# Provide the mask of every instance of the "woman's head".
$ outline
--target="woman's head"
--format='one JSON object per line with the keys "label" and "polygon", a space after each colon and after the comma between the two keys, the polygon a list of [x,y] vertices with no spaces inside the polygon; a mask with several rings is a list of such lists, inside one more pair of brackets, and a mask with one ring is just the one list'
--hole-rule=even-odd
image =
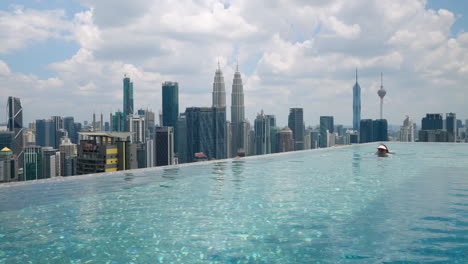
{"label": "woman's head", "polygon": [[377,149],[379,153],[388,153],[389,151],[386,145],[382,144],[380,145],[379,145]]}

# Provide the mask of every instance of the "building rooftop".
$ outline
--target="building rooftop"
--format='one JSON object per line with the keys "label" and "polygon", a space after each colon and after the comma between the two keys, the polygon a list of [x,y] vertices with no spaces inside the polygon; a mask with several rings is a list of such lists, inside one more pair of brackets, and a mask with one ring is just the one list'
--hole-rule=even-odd
{"label": "building rooftop", "polygon": [[117,138],[126,140],[129,137],[134,133],[130,132],[110,132],[102,131],[98,131],[96,132],[79,132],[79,136],[80,135],[88,137],[102,137]]}

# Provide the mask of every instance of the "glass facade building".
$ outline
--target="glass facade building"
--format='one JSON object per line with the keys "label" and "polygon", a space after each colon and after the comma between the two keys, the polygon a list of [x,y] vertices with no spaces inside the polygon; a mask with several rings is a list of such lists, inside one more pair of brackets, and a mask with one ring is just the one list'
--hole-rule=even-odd
{"label": "glass facade building", "polygon": [[67,131],[68,135],[72,143],[77,144],[78,138],[78,131],[75,130],[75,125],[74,118],[72,117],[65,117],[63,120],[64,129]]}
{"label": "glass facade building", "polygon": [[388,124],[386,119],[378,119],[373,121],[373,141],[388,141]]}
{"label": "glass facade building", "polygon": [[290,112],[288,118],[288,127],[292,130],[293,134],[294,144],[294,149],[297,150],[303,150],[304,148],[304,136],[305,128],[303,118],[303,109],[301,108],[290,108]]}
{"label": "glass facade building", "polygon": [[55,122],[52,120],[48,120],[42,119],[40,120],[36,120],[36,144],[39,146],[45,147],[47,146],[54,147],[56,143],[56,137]]}
{"label": "glass facade building", "polygon": [[124,77],[123,82],[123,100],[124,98],[123,105],[123,111],[125,118],[129,115],[132,115],[134,110],[133,90],[133,81],[132,83],[129,77]]}
{"label": "glass facade building", "polygon": [[360,143],[364,143],[373,142],[374,138],[373,131],[373,123],[372,119],[362,119],[360,122],[360,132],[359,130],[360,138]]}
{"label": "glass facade building", "polygon": [[177,121],[179,113],[179,103],[178,94],[179,88],[177,82],[164,82],[162,85],[162,98],[163,122],[162,126],[169,126],[175,128]]}
{"label": "glass facade building", "polygon": [[426,118],[425,116],[422,120],[422,125],[421,130],[432,130],[443,129],[443,118],[442,114],[426,114]]}
{"label": "glass facade building", "polygon": [[226,114],[225,107],[191,107],[186,109],[187,135],[187,151],[190,162],[194,161],[194,154],[197,153],[202,152],[210,159],[223,159],[227,157],[226,148]]}
{"label": "glass facade building", "polygon": [[18,159],[19,166],[23,166],[23,144],[24,146],[23,139],[23,113],[21,103],[19,98],[9,96],[7,103],[8,121],[7,125],[8,131],[14,132],[14,136],[12,148],[13,153]]}
{"label": "glass facade building", "polygon": [[334,120],[333,116],[320,116],[320,131],[319,146],[320,148],[324,148],[328,147],[329,142],[328,141],[328,133],[334,133]]}
{"label": "glass facade building", "polygon": [[265,115],[264,116],[263,111],[259,114],[258,114],[256,118],[254,123],[255,139],[255,154],[258,155],[270,154],[271,152],[271,141],[270,137],[271,135],[270,126],[270,122],[269,118]]}
{"label": "glass facade building", "polygon": [[356,71],[356,82],[354,86],[353,87],[353,130],[358,130],[360,129],[361,111],[361,88],[359,84],[358,83],[358,79],[357,68]]}

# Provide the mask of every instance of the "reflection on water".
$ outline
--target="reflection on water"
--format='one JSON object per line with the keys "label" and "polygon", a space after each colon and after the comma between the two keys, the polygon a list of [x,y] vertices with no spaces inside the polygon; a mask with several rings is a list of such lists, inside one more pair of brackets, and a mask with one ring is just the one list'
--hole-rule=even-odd
{"label": "reflection on water", "polygon": [[212,194],[216,197],[215,200],[223,200],[223,193],[224,183],[226,175],[227,162],[220,162],[218,163],[214,163],[212,167],[210,180],[211,179],[215,181],[214,182],[212,190]]}
{"label": "reflection on water", "polygon": [[353,176],[357,176],[360,175],[361,171],[361,154],[359,152],[355,152],[353,153],[352,164],[353,172]]}

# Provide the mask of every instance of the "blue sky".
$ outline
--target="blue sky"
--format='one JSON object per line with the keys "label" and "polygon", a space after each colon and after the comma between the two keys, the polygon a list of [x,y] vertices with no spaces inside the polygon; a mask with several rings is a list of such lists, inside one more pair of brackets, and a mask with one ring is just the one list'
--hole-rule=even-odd
{"label": "blue sky", "polygon": [[[29,121],[54,115],[75,115],[78,120],[89,119],[93,111],[108,113],[121,108],[121,76],[126,72],[134,79],[137,107],[148,107],[157,112],[160,108],[160,83],[166,80],[180,81],[181,113],[187,106],[210,105],[212,80],[217,61],[221,62],[225,78],[228,103],[234,67],[238,59],[245,84],[247,118],[252,121],[260,110],[277,115],[279,124],[285,124],[289,107],[305,107],[306,124],[316,125],[320,115],[334,115],[337,123],[350,125],[350,92],[354,79],[354,68],[360,68],[360,82],[363,89],[363,117],[377,118],[378,101],[374,97],[379,85],[379,73],[383,70],[388,92],[385,105],[390,123],[399,124],[407,114],[418,122],[426,112],[458,112],[459,118],[468,118],[465,108],[466,97],[460,95],[466,87],[467,60],[463,57],[467,48],[465,32],[468,24],[468,2],[459,0],[453,1],[429,0],[426,5],[421,0],[397,1],[386,3],[373,0],[348,1],[336,0],[304,5],[303,1],[293,1],[287,4],[268,1],[222,1],[208,0],[200,2],[182,1],[177,3],[161,1],[97,1],[11,1],[7,0],[0,3],[0,18],[7,18],[8,22],[0,22],[0,26],[12,31],[0,35],[0,42],[12,42],[0,51],[0,80],[9,87],[2,89],[2,100],[10,94],[23,98],[25,106],[25,119]],[[421,100],[415,104],[409,98],[422,95]],[[23,29],[15,33],[15,23]],[[447,92],[442,97],[438,94],[442,89]],[[437,11],[446,8],[450,13]],[[428,9],[437,10],[432,15]]]}

